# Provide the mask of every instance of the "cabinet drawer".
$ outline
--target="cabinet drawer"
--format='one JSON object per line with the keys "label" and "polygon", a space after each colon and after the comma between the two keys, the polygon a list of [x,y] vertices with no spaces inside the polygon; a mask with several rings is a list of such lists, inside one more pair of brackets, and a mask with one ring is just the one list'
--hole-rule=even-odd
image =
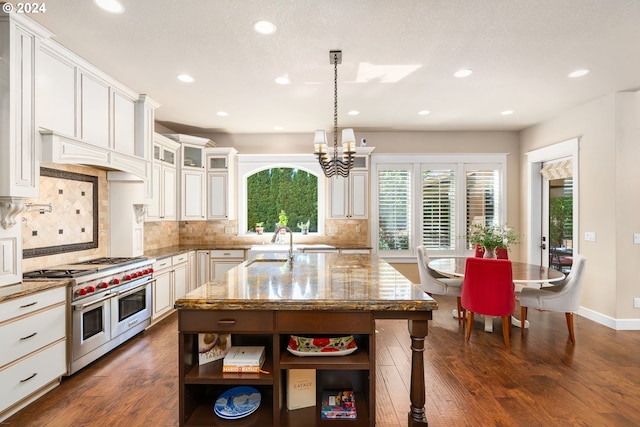
{"label": "cabinet drawer", "polygon": [[0,367],[5,365],[64,337],[66,333],[66,305],[62,305],[28,316],[16,321],[7,323],[0,328],[0,340],[3,344],[4,349],[0,355]]}
{"label": "cabinet drawer", "polygon": [[185,310],[181,316],[179,330],[186,332],[269,332],[274,331],[274,316],[272,312],[258,311],[211,311],[201,310],[187,311]]}
{"label": "cabinet drawer", "polygon": [[244,259],[244,250],[211,250],[210,252],[210,256],[212,259],[215,258],[217,259],[234,258]]}
{"label": "cabinet drawer", "polygon": [[65,373],[66,369],[65,365],[66,349],[65,341],[63,340],[54,345],[36,353],[14,365],[0,371],[0,385],[2,383],[3,393],[0,393],[0,411],[14,404],[25,397],[40,389]]}
{"label": "cabinet drawer", "polygon": [[372,333],[374,329],[374,325],[371,313],[330,312],[330,315],[324,313],[297,311],[283,311],[277,313],[277,330],[282,333],[298,333],[302,334],[307,333],[334,335],[341,334],[368,334]]}
{"label": "cabinet drawer", "polygon": [[60,287],[22,297],[0,304],[0,323],[7,320],[20,316],[28,314],[37,310],[66,301],[66,289],[65,285]]}
{"label": "cabinet drawer", "polygon": [[184,253],[182,254],[176,255],[172,257],[172,264],[174,265],[186,262],[188,262],[188,253]]}
{"label": "cabinet drawer", "polygon": [[168,268],[172,266],[172,258],[170,257],[165,257],[167,258],[160,259],[156,261],[153,265],[154,272],[155,271],[157,271]]}

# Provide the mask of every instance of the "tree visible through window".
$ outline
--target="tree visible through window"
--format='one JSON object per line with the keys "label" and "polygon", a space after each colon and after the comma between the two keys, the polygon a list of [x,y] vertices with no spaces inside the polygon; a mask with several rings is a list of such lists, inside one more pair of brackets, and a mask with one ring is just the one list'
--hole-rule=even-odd
{"label": "tree visible through window", "polygon": [[318,232],[318,178],[311,173],[293,168],[270,168],[255,173],[247,178],[247,224],[250,229],[255,229],[255,223],[264,223],[265,232],[275,231],[275,225],[278,221],[278,215],[283,209],[288,217],[288,226],[294,231],[300,231],[296,224],[309,222],[309,232]]}

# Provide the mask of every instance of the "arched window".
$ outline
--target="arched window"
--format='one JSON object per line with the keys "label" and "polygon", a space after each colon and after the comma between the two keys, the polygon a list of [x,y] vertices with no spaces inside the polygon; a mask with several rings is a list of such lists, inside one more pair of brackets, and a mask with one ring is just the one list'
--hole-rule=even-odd
{"label": "arched window", "polygon": [[325,218],[325,196],[326,180],[314,155],[238,155],[238,229],[240,234],[253,234],[257,223],[263,223],[265,232],[273,231],[280,211],[284,210],[288,218],[288,226],[295,232],[301,232],[297,224],[309,222],[309,232],[313,233],[324,234]]}

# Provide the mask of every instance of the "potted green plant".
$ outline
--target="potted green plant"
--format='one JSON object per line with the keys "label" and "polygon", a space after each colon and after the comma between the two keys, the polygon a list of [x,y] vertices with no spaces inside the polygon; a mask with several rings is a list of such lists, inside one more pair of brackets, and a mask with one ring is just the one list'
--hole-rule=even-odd
{"label": "potted green plant", "polygon": [[299,222],[297,225],[297,226],[301,231],[304,235],[308,234],[310,224],[310,220],[309,220],[305,223]]}
{"label": "potted green plant", "polygon": [[278,216],[278,220],[279,220],[277,225],[281,227],[287,226],[288,222],[288,217],[284,210],[281,210]]}
{"label": "potted green plant", "polygon": [[264,222],[257,222],[255,227],[256,233],[256,234],[260,235],[263,234],[264,230]]}
{"label": "potted green plant", "polygon": [[485,249],[484,258],[491,258],[495,257],[495,252],[497,248],[502,248],[509,249],[510,244],[518,243],[520,235],[506,225],[493,225],[485,226],[481,224],[472,224],[469,230],[469,234],[466,236],[469,243],[480,245]]}

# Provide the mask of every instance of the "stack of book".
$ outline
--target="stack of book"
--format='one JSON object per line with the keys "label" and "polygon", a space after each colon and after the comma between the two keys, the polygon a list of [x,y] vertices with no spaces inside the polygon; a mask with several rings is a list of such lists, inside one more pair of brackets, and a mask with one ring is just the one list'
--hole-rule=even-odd
{"label": "stack of book", "polygon": [[324,391],[322,400],[321,417],[323,419],[353,419],[357,418],[354,391]]}
{"label": "stack of book", "polygon": [[229,372],[246,373],[244,372],[256,373],[260,372],[265,359],[265,346],[233,346],[225,356],[223,360],[223,372]]}

